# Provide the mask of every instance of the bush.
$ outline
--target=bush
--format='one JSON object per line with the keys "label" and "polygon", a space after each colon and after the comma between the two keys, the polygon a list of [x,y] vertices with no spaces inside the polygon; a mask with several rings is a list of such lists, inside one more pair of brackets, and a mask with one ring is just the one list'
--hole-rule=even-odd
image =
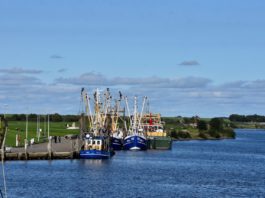
{"label": "bush", "polygon": [[209,123],[210,125],[211,130],[215,131],[219,131],[223,130],[224,126],[223,128],[224,123],[223,119],[219,118],[214,118],[212,119],[211,119]]}
{"label": "bush", "polygon": [[203,132],[200,132],[198,136],[199,137],[203,139],[208,139],[207,135]]}
{"label": "bush", "polygon": [[178,135],[175,129],[170,132],[170,136],[177,139],[178,137]]}
{"label": "bush", "polygon": [[220,138],[221,136],[218,132],[218,131],[210,129],[208,132],[211,137],[216,138]]}
{"label": "bush", "polygon": [[189,132],[187,131],[181,130],[183,131],[180,131],[177,133],[179,138],[188,139],[186,138],[191,138],[191,136]]}
{"label": "bush", "polygon": [[236,137],[236,135],[233,129],[229,128],[228,129],[224,129],[222,133],[227,137],[234,138]]}
{"label": "bush", "polygon": [[231,128],[238,128],[238,127],[235,123],[231,122],[230,125]]}
{"label": "bush", "polygon": [[197,126],[197,127],[199,131],[207,130],[208,129],[207,124],[207,122],[203,120],[199,120]]}

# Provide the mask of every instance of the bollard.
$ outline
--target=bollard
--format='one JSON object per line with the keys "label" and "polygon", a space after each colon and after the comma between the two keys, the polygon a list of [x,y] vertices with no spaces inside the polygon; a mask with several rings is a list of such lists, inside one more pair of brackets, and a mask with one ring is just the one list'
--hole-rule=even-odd
{"label": "bollard", "polygon": [[51,160],[52,158],[52,141],[51,137],[52,136],[48,137],[48,143],[47,147],[48,153],[48,159]]}
{"label": "bollard", "polygon": [[27,153],[28,145],[28,141],[26,138],[24,141],[25,155],[25,160],[28,160],[28,151]]}

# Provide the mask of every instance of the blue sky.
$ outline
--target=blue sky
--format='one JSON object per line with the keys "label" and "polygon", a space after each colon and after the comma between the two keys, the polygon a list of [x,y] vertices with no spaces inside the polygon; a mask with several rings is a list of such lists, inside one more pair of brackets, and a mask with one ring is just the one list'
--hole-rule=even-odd
{"label": "blue sky", "polygon": [[4,111],[3,105],[8,104],[9,113],[42,112],[77,113],[79,109],[79,97],[81,86],[89,89],[109,87],[113,90],[113,94],[120,90],[125,94],[131,96],[135,94],[141,96],[147,95],[150,99],[151,109],[169,116],[181,115],[186,116],[199,115],[204,117],[215,116],[226,116],[233,113],[251,114],[255,113],[264,114],[265,104],[264,90],[265,84],[265,11],[265,2],[261,0],[203,0],[167,1],[143,0],[126,1],[122,0],[108,1],[89,1],[21,0],[1,0],[0,5],[0,112]]}

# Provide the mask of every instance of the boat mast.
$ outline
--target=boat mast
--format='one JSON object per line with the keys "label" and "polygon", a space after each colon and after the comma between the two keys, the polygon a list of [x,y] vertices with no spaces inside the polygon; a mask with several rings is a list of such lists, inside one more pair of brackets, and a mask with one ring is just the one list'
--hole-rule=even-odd
{"label": "boat mast", "polygon": [[130,121],[129,126],[132,126],[132,122],[131,115],[128,103],[128,99],[126,95],[125,99],[126,107],[128,112],[129,120]]}
{"label": "boat mast", "polygon": [[87,93],[85,93],[86,105],[86,110],[88,118],[90,121],[90,128],[94,127],[93,126],[92,123],[93,125],[94,120],[91,110],[90,102],[90,98]]}
{"label": "boat mast", "polygon": [[103,107],[104,111],[104,115],[102,124],[103,128],[105,125],[107,114],[109,111],[111,104],[111,98],[112,98],[109,91],[109,88],[107,88],[105,95],[104,93],[105,97],[104,104],[104,109]]}
{"label": "boat mast", "polygon": [[141,121],[144,109],[146,100],[147,100],[147,99],[146,95],[143,100],[142,108],[140,116],[139,121],[138,127],[140,128],[141,124]]}
{"label": "boat mast", "polygon": [[134,112],[133,125],[133,129],[134,133],[136,133],[137,125],[136,127],[137,123],[137,96],[135,96],[134,99]]}
{"label": "boat mast", "polygon": [[115,125],[115,130],[117,130],[118,121],[119,117],[120,106],[120,102],[118,99],[116,102],[116,109],[115,107],[116,111],[115,114],[116,118]]}
{"label": "boat mast", "polygon": [[95,105],[95,114],[96,118],[95,123],[96,121],[95,125],[96,123],[96,135],[99,135],[99,130],[102,124],[101,122],[101,118],[100,105],[100,95],[99,90],[97,87],[95,94],[94,93]]}

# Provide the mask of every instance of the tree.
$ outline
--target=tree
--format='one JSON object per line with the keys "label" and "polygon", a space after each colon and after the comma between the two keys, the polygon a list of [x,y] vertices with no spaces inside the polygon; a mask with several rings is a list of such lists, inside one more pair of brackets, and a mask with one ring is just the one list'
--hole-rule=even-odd
{"label": "tree", "polygon": [[207,122],[203,120],[199,120],[197,126],[197,127],[199,131],[207,130],[208,129],[207,124]]}
{"label": "tree", "polygon": [[171,137],[176,138],[178,138],[178,135],[175,129],[174,128],[171,132]]}
{"label": "tree", "polygon": [[50,116],[51,121],[56,122],[61,122],[62,120],[62,116],[60,114],[56,113],[51,115]]}
{"label": "tree", "polygon": [[210,125],[210,127],[212,130],[219,131],[223,130],[224,126],[223,128],[223,123],[224,123],[223,119],[219,118],[215,118],[211,119],[209,123]]}

